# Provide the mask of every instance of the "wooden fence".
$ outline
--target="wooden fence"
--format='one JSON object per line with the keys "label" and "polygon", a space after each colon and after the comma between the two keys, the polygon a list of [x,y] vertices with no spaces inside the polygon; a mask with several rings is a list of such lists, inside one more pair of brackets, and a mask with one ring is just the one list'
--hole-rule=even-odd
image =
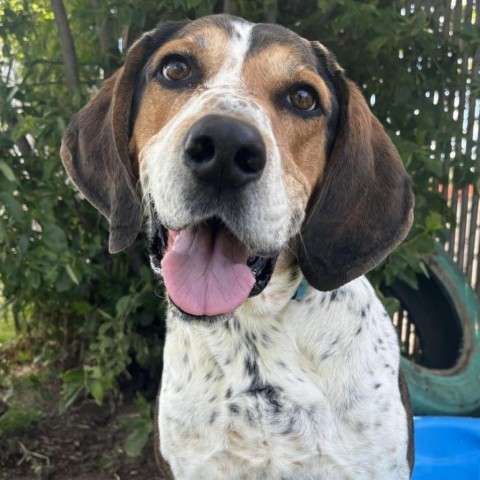
{"label": "wooden fence", "polygon": [[435,26],[447,37],[451,37],[464,54],[457,61],[463,73],[468,77],[463,89],[453,92],[437,91],[438,101],[443,103],[444,109],[462,128],[462,138],[451,138],[451,150],[443,152],[441,156],[449,181],[443,186],[442,191],[455,215],[457,225],[449,225],[449,238],[444,247],[463,271],[478,294],[480,294],[480,263],[479,259],[480,239],[480,220],[479,197],[473,185],[460,189],[454,184],[451,173],[451,163],[457,161],[471,162],[471,170],[478,170],[477,161],[479,142],[480,100],[473,87],[480,81],[480,47],[477,48],[473,56],[469,57],[465,51],[465,40],[456,34],[462,24],[469,24],[480,30],[480,5],[478,0],[423,0],[419,4],[403,7],[406,14],[408,9],[423,8],[432,19]]}

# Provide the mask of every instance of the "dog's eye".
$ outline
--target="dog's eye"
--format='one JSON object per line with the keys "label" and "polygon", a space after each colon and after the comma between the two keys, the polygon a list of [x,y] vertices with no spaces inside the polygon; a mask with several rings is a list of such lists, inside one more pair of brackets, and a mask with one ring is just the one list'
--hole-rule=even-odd
{"label": "dog's eye", "polygon": [[302,86],[291,91],[288,97],[289,101],[294,108],[301,111],[310,111],[314,110],[317,106],[316,96],[310,87]]}
{"label": "dog's eye", "polygon": [[191,68],[185,60],[178,58],[173,59],[169,60],[163,65],[162,74],[165,79],[169,80],[174,82],[184,80],[191,76],[192,71]]}

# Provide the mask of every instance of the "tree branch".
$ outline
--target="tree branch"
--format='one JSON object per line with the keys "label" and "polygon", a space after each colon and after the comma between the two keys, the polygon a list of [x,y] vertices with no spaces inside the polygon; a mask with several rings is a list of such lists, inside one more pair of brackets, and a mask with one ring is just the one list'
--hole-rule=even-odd
{"label": "tree branch", "polygon": [[62,53],[66,76],[66,83],[69,93],[72,95],[80,91],[79,73],[76,53],[73,39],[67,17],[64,5],[62,0],[51,0],[52,9],[55,17],[55,22],[57,26]]}
{"label": "tree branch", "polygon": [[224,0],[223,3],[223,13],[228,14],[232,14],[233,12],[231,2],[230,0]]}
{"label": "tree branch", "polygon": [[[112,57],[111,52],[113,44],[112,40],[113,24],[113,20],[110,15],[102,20],[101,16],[97,14],[97,18],[100,26],[99,29],[99,39],[100,51],[104,57],[106,63],[103,67],[107,76],[110,76],[113,72]],[[102,8],[102,0],[90,0],[95,9],[100,12]]]}
{"label": "tree branch", "polygon": [[277,19],[278,7],[278,0],[264,0],[264,13],[265,21],[268,23],[276,23]]}

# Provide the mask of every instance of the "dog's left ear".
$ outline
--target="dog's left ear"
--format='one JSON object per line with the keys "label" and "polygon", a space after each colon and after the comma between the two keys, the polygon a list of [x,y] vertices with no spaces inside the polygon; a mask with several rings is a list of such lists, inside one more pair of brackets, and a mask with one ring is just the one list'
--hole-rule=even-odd
{"label": "dog's left ear", "polygon": [[301,269],[307,280],[314,288],[325,291],[335,289],[374,268],[405,238],[413,220],[413,196],[410,179],[396,149],[380,123],[370,110],[358,88],[346,78],[342,70],[333,58],[323,47],[314,44],[314,48],[328,71],[335,90],[339,106],[338,127],[330,156],[327,161],[326,173],[322,184],[318,186],[310,200],[306,219],[303,226],[297,253]]}

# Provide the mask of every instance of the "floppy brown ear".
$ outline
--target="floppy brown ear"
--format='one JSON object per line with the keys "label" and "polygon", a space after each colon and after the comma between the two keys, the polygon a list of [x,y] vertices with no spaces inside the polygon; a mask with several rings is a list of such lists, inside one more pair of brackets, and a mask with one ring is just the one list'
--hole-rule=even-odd
{"label": "floppy brown ear", "polygon": [[410,179],[405,170],[397,150],[379,122],[373,115],[357,87],[337,68],[333,76],[333,82],[339,104],[338,128],[332,151],[328,160],[325,179],[312,196],[302,231],[298,254],[300,267],[308,282],[318,290],[332,290],[365,273],[380,263],[406,236],[413,220],[413,196]]}
{"label": "floppy brown ear", "polygon": [[65,169],[78,188],[93,205],[109,220],[110,226],[109,251],[115,253],[127,248],[136,238],[141,228],[142,218],[141,203],[136,189],[137,179],[133,169],[128,149],[132,102],[135,92],[138,87],[143,67],[155,50],[184,26],[186,22],[170,22],[162,27],[146,34],[131,47],[123,67],[107,80],[97,94],[73,117],[63,138],[60,152]]}

